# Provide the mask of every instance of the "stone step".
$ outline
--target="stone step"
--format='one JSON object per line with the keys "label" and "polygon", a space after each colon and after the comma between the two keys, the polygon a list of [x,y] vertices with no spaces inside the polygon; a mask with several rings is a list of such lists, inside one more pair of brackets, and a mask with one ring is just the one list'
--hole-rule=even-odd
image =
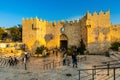
{"label": "stone step", "polygon": [[120,59],[120,54],[112,54],[118,59]]}

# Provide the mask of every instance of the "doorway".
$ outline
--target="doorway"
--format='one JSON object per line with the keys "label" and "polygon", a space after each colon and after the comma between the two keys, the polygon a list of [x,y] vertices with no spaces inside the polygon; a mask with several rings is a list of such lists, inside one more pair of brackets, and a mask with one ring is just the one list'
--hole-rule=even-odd
{"label": "doorway", "polygon": [[68,42],[66,41],[68,40],[60,40],[60,48],[63,49],[67,49]]}
{"label": "doorway", "polygon": [[60,37],[60,48],[63,50],[68,48],[68,39],[66,35],[64,34],[63,33]]}

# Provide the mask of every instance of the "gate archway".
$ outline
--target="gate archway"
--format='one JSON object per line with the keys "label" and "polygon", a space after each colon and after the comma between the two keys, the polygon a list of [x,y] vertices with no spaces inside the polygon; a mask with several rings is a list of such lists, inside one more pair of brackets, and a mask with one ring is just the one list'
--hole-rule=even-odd
{"label": "gate archway", "polygon": [[65,34],[61,34],[63,35],[60,35],[60,48],[63,49],[67,49],[68,47],[68,39],[66,35]]}

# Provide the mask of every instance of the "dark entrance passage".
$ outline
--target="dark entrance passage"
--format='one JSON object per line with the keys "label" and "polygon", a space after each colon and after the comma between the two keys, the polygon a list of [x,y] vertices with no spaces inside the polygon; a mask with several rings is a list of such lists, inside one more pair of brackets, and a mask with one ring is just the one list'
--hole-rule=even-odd
{"label": "dark entrance passage", "polygon": [[60,48],[64,50],[64,49],[68,49],[67,48],[68,43],[67,40],[60,40]]}

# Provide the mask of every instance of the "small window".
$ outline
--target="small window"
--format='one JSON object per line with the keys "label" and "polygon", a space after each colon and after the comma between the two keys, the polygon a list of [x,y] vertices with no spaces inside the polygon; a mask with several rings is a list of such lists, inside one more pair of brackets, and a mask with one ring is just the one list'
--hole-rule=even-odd
{"label": "small window", "polygon": [[34,24],[32,24],[32,29],[34,29]]}

